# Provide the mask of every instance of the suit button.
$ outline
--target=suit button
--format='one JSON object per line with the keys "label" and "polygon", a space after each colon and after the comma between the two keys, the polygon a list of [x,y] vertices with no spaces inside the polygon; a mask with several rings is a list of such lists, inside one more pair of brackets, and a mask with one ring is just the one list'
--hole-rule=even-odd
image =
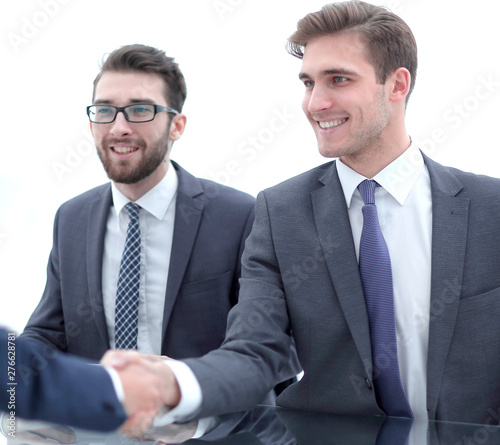
{"label": "suit button", "polygon": [[372,383],[369,378],[365,378],[365,383],[369,390],[372,390],[373,386],[372,388]]}

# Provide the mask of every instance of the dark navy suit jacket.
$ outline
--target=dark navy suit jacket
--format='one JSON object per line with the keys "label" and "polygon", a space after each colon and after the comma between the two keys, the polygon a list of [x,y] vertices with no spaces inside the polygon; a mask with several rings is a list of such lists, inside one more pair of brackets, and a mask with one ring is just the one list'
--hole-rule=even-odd
{"label": "dark navy suit jacket", "polygon": [[[0,365],[2,372],[0,395],[0,411],[5,411],[7,418],[13,413],[14,417],[43,420],[77,427],[103,431],[109,431],[117,428],[126,420],[126,414],[116,395],[110,376],[102,367],[89,364],[82,359],[59,353],[40,344],[21,337],[10,343],[7,330],[0,328]],[[11,358],[15,361],[15,365],[10,367],[13,363],[8,364]]]}

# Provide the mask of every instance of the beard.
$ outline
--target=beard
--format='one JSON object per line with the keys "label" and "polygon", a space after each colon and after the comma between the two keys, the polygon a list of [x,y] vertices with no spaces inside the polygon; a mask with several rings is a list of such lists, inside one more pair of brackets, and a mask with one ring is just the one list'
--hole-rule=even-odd
{"label": "beard", "polygon": [[[109,179],[116,183],[129,184],[133,184],[137,183],[151,175],[160,165],[163,161],[168,151],[168,144],[169,128],[161,137],[151,143],[146,152],[146,144],[143,140],[131,138],[112,138],[103,141],[102,147],[97,146],[97,152],[100,159]],[[123,142],[139,148],[143,155],[141,161],[137,165],[133,165],[126,159],[122,160],[113,158],[110,147],[117,143],[123,143]]]}

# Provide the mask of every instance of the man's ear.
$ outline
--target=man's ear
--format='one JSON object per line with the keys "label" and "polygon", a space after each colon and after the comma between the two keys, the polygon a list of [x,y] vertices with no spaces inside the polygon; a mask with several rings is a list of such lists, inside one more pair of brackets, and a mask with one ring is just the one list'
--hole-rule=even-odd
{"label": "man's ear", "polygon": [[390,87],[389,93],[391,101],[396,102],[400,101],[405,100],[408,95],[410,90],[411,80],[411,75],[407,69],[403,67],[400,67],[393,72],[388,80]]}
{"label": "man's ear", "polygon": [[170,141],[175,141],[179,139],[182,135],[184,131],[186,124],[187,119],[185,115],[181,113],[174,116],[170,124],[169,142]]}

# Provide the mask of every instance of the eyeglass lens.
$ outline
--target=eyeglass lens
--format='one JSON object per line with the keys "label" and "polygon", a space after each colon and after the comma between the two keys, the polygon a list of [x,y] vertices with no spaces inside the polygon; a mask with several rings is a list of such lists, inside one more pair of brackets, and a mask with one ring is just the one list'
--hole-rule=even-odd
{"label": "eyeglass lens", "polygon": [[92,122],[103,123],[111,123],[115,118],[118,110],[123,110],[124,113],[127,120],[131,122],[143,122],[153,120],[155,113],[155,108],[153,105],[143,104],[135,104],[124,107],[123,109],[108,105],[96,105],[89,107],[89,114]]}

